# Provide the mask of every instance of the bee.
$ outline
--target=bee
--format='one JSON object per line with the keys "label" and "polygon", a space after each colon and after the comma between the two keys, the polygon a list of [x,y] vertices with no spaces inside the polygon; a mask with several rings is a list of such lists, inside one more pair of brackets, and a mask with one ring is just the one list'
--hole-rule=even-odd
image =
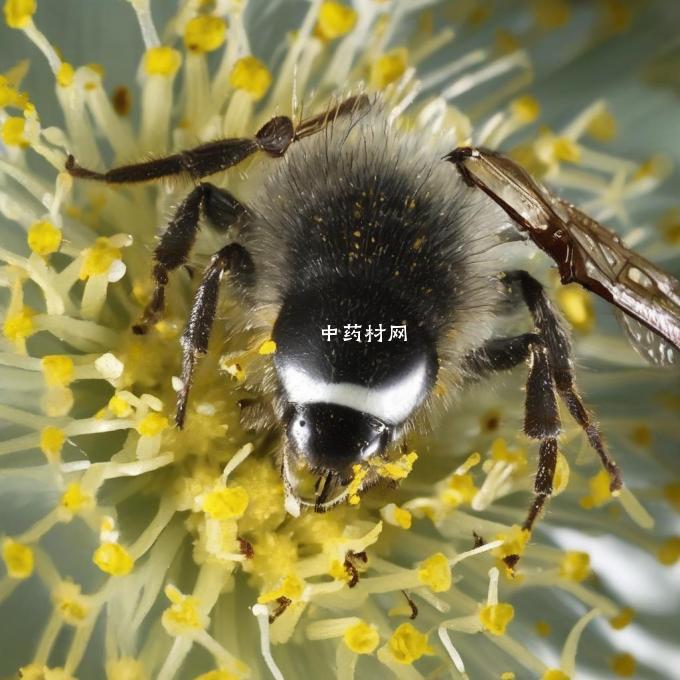
{"label": "bee", "polygon": [[[552,491],[560,434],[559,398],[583,431],[610,477],[612,493],[622,488],[622,476],[576,386],[568,328],[540,282],[525,271],[504,268],[503,247],[514,241],[530,241],[555,261],[563,284],[577,282],[625,313],[625,328],[633,344],[654,363],[669,364],[680,347],[680,283],[628,249],[615,234],[542,186],[513,161],[499,153],[479,148],[440,149],[425,131],[398,130],[381,100],[358,94],[296,124],[287,115],[272,118],[251,138],[222,139],[154,160],[98,172],[83,168],[70,156],[65,167],[73,177],[116,184],[143,182],[176,175],[187,175],[194,184],[161,235],[154,254],[153,295],[133,331],[143,334],[162,317],[169,274],[187,263],[202,217],[222,232],[235,225],[238,237],[214,254],[199,283],[181,340],[183,361],[175,424],[183,427],[195,366],[206,351],[216,313],[221,279],[225,275],[251,317],[275,319],[269,331],[276,346],[270,371],[273,399],[243,404],[243,421],[255,427],[279,426],[282,432],[281,471],[293,514],[303,505],[322,512],[346,500],[357,469],[364,470],[359,492],[378,482],[374,462],[390,458],[410,432],[430,427],[437,412],[451,408],[451,395],[461,394],[468,384],[527,363],[524,433],[538,443],[538,465],[533,500],[523,527],[530,530]],[[204,179],[263,152],[272,158],[250,206]],[[499,330],[509,310],[525,306],[533,322],[523,334],[505,335]],[[397,340],[377,335],[379,328],[402,329]],[[357,327],[373,331],[371,336],[353,333]]]}

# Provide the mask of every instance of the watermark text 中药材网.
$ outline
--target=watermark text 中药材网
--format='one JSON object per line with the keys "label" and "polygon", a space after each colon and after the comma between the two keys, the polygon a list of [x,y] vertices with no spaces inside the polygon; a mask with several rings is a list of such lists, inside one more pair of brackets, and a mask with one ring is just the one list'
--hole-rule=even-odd
{"label": "watermark text \u4e2d\u836f\u6750\u7f51", "polygon": [[349,341],[360,342],[407,341],[407,336],[406,325],[390,325],[389,329],[381,323],[374,326],[371,324],[364,326],[361,324],[346,324],[340,328],[334,326],[328,325],[321,330],[322,336],[326,341],[337,338],[346,342]]}

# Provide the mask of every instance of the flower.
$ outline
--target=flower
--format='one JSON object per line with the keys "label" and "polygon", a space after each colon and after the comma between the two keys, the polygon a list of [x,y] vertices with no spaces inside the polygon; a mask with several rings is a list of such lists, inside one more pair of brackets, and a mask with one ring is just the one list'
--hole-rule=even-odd
{"label": "flower", "polygon": [[[591,213],[616,224],[643,253],[670,264],[670,247],[677,242],[677,197],[663,197],[668,164],[662,156],[641,156],[642,125],[593,95],[569,72],[583,55],[599,49],[629,68],[648,38],[635,25],[662,27],[656,3],[645,10],[614,0],[587,7],[563,0],[505,5],[364,0],[311,2],[280,39],[277,53],[257,52],[259,32],[277,30],[276,8],[255,18],[260,0],[183,1],[162,27],[145,0],[131,0],[126,8],[138,21],[142,39],[133,49],[141,83],[109,90],[118,59],[102,66],[73,59],[69,45],[56,42],[36,0],[4,0],[9,45],[22,32],[45,57],[64,122],[42,101],[45,89],[29,87],[22,47],[9,50],[16,61],[0,74],[0,212],[3,216],[0,283],[6,289],[2,351],[4,441],[0,445],[3,531],[0,617],[16,629],[5,630],[0,672],[25,678],[183,678],[300,677],[301,658],[325,659],[324,672],[347,678],[388,670],[401,679],[448,673],[447,666],[473,677],[575,678],[578,641],[583,634],[602,652],[585,660],[623,675],[635,673],[636,663],[662,668],[636,636],[618,632],[650,627],[656,613],[629,608],[637,588],[680,557],[673,529],[652,529],[653,518],[636,497],[668,528],[678,507],[677,458],[670,457],[678,407],[673,379],[644,368],[607,322],[604,306],[577,287],[555,290],[557,301],[574,328],[578,356],[601,370],[581,375],[629,481],[621,496],[613,499],[575,424],[566,421],[551,512],[532,535],[520,528],[528,500],[535,447],[520,437],[518,383],[493,391],[471,391],[431,437],[414,438],[409,453],[376,471],[401,486],[361,495],[358,482],[348,504],[325,514],[290,516],[270,443],[255,440],[240,428],[238,401],[277,348],[270,338],[219,329],[197,378],[190,416],[183,432],[171,427],[181,332],[190,286],[175,281],[167,314],[146,337],[130,332],[150,294],[150,244],[182,186],[115,188],[75,181],[63,170],[69,151],[85,165],[99,167],[220,137],[250,134],[275,113],[290,112],[293,88],[308,110],[320,109],[332,92],[341,95],[362,80],[380,91],[401,125],[425,128],[457,145],[468,142],[504,148],[554,189],[573,194]],[[660,562],[656,570],[643,560],[636,580],[585,540],[586,532],[612,533],[638,554],[644,550]],[[261,159],[215,179],[247,201]],[[202,234],[198,252],[215,252],[215,236]],[[549,281],[545,259],[536,255],[529,265]],[[609,145],[618,131],[631,158]],[[239,315],[235,300],[225,299],[225,315]],[[596,617],[609,619],[609,628],[585,627]],[[514,570],[503,558],[522,555]],[[663,80],[654,61],[648,77]],[[578,527],[577,537],[553,527]],[[662,209],[649,212],[650,196]],[[656,123],[653,109],[643,123]]]}

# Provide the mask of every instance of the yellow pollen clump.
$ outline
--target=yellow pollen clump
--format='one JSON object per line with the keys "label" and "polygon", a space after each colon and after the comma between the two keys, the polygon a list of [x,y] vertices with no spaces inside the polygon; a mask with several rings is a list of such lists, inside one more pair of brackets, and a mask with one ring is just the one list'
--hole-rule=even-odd
{"label": "yellow pollen clump", "polygon": [[545,621],[541,620],[536,622],[534,627],[538,635],[542,637],[546,637],[550,635],[551,627],[549,623]]}
{"label": "yellow pollen clump", "polygon": [[479,613],[479,618],[485,629],[492,634],[497,636],[504,635],[507,626],[514,617],[514,607],[508,603],[497,603],[499,604],[487,605],[482,608]]}
{"label": "yellow pollen clump", "polygon": [[8,575],[12,578],[17,579],[26,579],[32,575],[34,568],[34,553],[30,546],[15,541],[7,537],[3,542],[2,553],[2,558],[5,563]]}
{"label": "yellow pollen clump", "polygon": [[85,249],[83,253],[84,257],[81,267],[79,276],[82,281],[92,276],[106,274],[115,261],[121,259],[121,253],[120,249],[109,246],[109,239],[105,237],[99,237],[91,248]]}
{"label": "yellow pollen clump", "polygon": [[356,24],[357,18],[357,13],[353,9],[333,0],[327,0],[321,4],[316,29],[317,34],[322,38],[326,40],[333,40],[346,34],[352,30]]}
{"label": "yellow pollen clump", "polygon": [[69,484],[60,501],[60,505],[66,510],[74,514],[82,510],[87,509],[92,506],[93,499],[91,495],[84,493],[80,484],[75,482]]}
{"label": "yellow pollen clump", "polygon": [[618,676],[625,677],[632,677],[635,673],[637,664],[634,656],[629,653],[622,653],[613,657],[611,664],[612,669]]}
{"label": "yellow pollen clump", "polygon": [[568,484],[570,476],[570,468],[567,459],[563,454],[558,452],[553,482],[553,496],[557,496],[564,491]]}
{"label": "yellow pollen clump", "polygon": [[588,484],[590,493],[586,496],[580,499],[580,505],[585,509],[590,509],[598,507],[604,504],[610,500],[612,496],[610,489],[610,479],[608,474],[605,470],[601,470],[596,475],[589,479]]}
{"label": "yellow pollen clump", "polygon": [[343,641],[349,649],[357,654],[371,654],[376,648],[379,643],[380,636],[375,625],[366,623],[365,621],[360,621],[347,628],[343,636]]}
{"label": "yellow pollen clump", "polygon": [[116,417],[123,418],[131,415],[133,409],[130,403],[120,396],[118,395],[113,395],[108,403],[108,408]]}
{"label": "yellow pollen clump", "polygon": [[302,594],[304,587],[304,583],[296,574],[289,574],[281,580],[280,588],[261,594],[256,601],[260,604],[266,604],[275,601],[281,597],[285,597],[294,601],[299,599]]}
{"label": "yellow pollen clump", "polygon": [[76,626],[82,623],[88,616],[90,609],[87,597],[82,595],[80,586],[74,583],[68,581],[59,584],[55,589],[52,595],[56,610],[67,623]]}
{"label": "yellow pollen clump", "polygon": [[198,598],[182,594],[175,586],[167,585],[164,590],[165,594],[171,602],[171,606],[164,611],[162,617],[162,623],[164,627],[169,634],[174,636],[181,635],[187,632],[204,628],[206,624],[205,618],[200,612],[198,607],[199,603]]}
{"label": "yellow pollen clump", "polygon": [[535,97],[528,95],[514,99],[511,103],[511,111],[514,117],[520,122],[526,124],[532,123],[539,117],[541,109],[539,102]]}
{"label": "yellow pollen clump", "polygon": [[451,569],[447,557],[439,551],[419,564],[418,571],[418,577],[421,583],[425,584],[434,592],[444,592],[449,590],[452,582]]}
{"label": "yellow pollen clump", "polygon": [[49,221],[38,221],[31,225],[28,231],[27,240],[29,246],[31,250],[41,256],[45,257],[59,250],[62,239],[62,231]]}
{"label": "yellow pollen clump", "polygon": [[588,553],[577,551],[567,551],[561,561],[559,573],[561,578],[579,582],[585,580],[590,574],[590,558]]}
{"label": "yellow pollen clump", "polygon": [[181,64],[182,58],[180,52],[166,46],[152,47],[146,51],[144,58],[144,66],[145,72],[149,75],[174,76]]}
{"label": "yellow pollen clump", "polygon": [[225,40],[226,28],[226,24],[224,20],[219,17],[208,15],[194,17],[187,23],[184,34],[184,44],[188,50],[200,53],[210,52],[215,50],[221,46]]}
{"label": "yellow pollen clump", "polygon": [[355,464],[352,468],[353,474],[352,480],[347,488],[348,502],[351,505],[358,505],[360,501],[360,497],[358,493],[364,480],[367,475],[368,471],[359,464]]}
{"label": "yellow pollen clump", "polygon": [[570,680],[569,676],[559,669],[549,669],[541,676],[541,680]]}
{"label": "yellow pollen clump", "polygon": [[3,324],[3,333],[6,338],[12,341],[20,341],[32,335],[36,330],[33,318],[37,313],[27,306],[23,306],[21,310],[17,313],[6,317]]}
{"label": "yellow pollen clump", "polygon": [[371,461],[371,465],[381,477],[387,478],[396,481],[404,479],[409,475],[412,470],[414,462],[418,459],[418,455],[414,450],[412,452],[402,455],[394,461]]}
{"label": "yellow pollen clump", "polygon": [[680,560],[680,537],[672,537],[663,542],[659,547],[657,551],[657,556],[660,563],[666,566],[671,566]]}
{"label": "yellow pollen clump", "polygon": [[533,0],[533,7],[534,15],[537,23],[541,28],[550,29],[558,28],[568,23],[570,19],[571,12],[568,0]]}
{"label": "yellow pollen clump", "polygon": [[249,500],[248,494],[243,487],[237,486],[215,490],[209,493],[204,497],[202,505],[204,512],[213,519],[223,520],[241,517],[246,510]]}
{"label": "yellow pollen clump", "polygon": [[229,82],[235,89],[247,92],[256,101],[262,98],[266,93],[271,85],[272,77],[269,71],[262,61],[253,56],[247,56],[236,61],[229,76]]}
{"label": "yellow pollen clump", "polygon": [[117,543],[104,543],[95,550],[93,557],[93,562],[104,572],[114,576],[123,576],[129,574],[132,570],[134,566],[134,561],[126,549]]}
{"label": "yellow pollen clump", "polygon": [[617,630],[623,629],[629,625],[632,621],[635,615],[635,611],[631,608],[623,608],[618,614],[609,620],[611,627]]}
{"label": "yellow pollen clump", "polygon": [[261,355],[270,355],[275,353],[277,347],[276,342],[270,339],[266,341],[259,347],[258,352]]}
{"label": "yellow pollen clump", "polygon": [[42,429],[40,436],[40,447],[47,459],[53,462],[57,460],[63,447],[66,437],[65,433],[62,429],[52,426],[48,426]]}
{"label": "yellow pollen clump", "polygon": [[420,632],[411,623],[404,623],[397,628],[392,635],[388,643],[388,647],[396,661],[403,664],[411,664],[426,654],[431,654],[433,650],[428,643],[427,635]]}
{"label": "yellow pollen clump", "polygon": [[8,117],[4,122],[2,126],[2,141],[8,146],[16,146],[24,149],[30,146],[29,142],[24,138],[25,120],[21,117]]}
{"label": "yellow pollen clump", "polygon": [[157,413],[152,412],[143,417],[136,427],[138,433],[142,436],[153,437],[158,435],[169,427],[169,423],[168,418]]}
{"label": "yellow pollen clump", "polygon": [[32,21],[32,17],[36,11],[36,0],[6,0],[4,7],[5,18],[7,25],[11,28],[18,29],[25,28]]}
{"label": "yellow pollen clump", "polygon": [[56,77],[57,83],[62,87],[66,87],[70,86],[73,82],[75,76],[75,72],[73,66],[66,62],[62,62],[57,72]]}
{"label": "yellow pollen clump", "polygon": [[41,359],[41,365],[46,384],[50,387],[63,387],[68,385],[74,380],[74,366],[73,361],[70,357],[62,355],[47,355]]}
{"label": "yellow pollen clump", "polygon": [[591,120],[587,127],[587,133],[596,140],[602,142],[606,142],[611,140],[617,135],[617,122],[614,116],[607,109],[603,109]]}
{"label": "yellow pollen clump", "polygon": [[408,51],[404,48],[397,48],[379,57],[371,66],[370,73],[370,82],[373,88],[383,89],[400,78],[406,70],[408,62]]}
{"label": "yellow pollen clump", "polygon": [[561,310],[572,326],[579,331],[586,333],[592,331],[595,321],[595,316],[591,298],[587,291],[577,284],[571,284],[559,288],[556,293],[556,299]]}

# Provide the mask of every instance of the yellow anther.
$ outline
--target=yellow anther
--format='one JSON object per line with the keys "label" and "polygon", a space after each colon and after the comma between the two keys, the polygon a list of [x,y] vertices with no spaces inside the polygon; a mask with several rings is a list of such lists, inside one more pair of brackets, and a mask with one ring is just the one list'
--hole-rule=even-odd
{"label": "yellow anther", "polygon": [[8,575],[12,578],[17,579],[26,579],[32,575],[34,568],[34,556],[33,551],[30,546],[15,541],[9,538],[3,540],[2,553],[2,558],[5,563]]}
{"label": "yellow anther", "polygon": [[516,677],[514,672],[506,671],[508,672],[503,672],[500,677],[500,680],[515,680]]}
{"label": "yellow anther", "polygon": [[192,19],[187,23],[184,34],[184,44],[188,50],[200,53],[210,52],[215,50],[221,46],[225,40],[226,30],[226,24],[224,20],[219,17],[210,15],[202,15]]}
{"label": "yellow anther", "polygon": [[162,623],[168,634],[175,636],[182,635],[192,631],[203,629],[207,623],[207,618],[199,611],[199,600],[194,596],[189,596],[182,594],[175,586],[169,585],[165,587],[164,592],[172,604],[163,612],[162,619]]}
{"label": "yellow anther", "polygon": [[559,288],[556,293],[557,302],[561,310],[572,326],[578,330],[585,333],[590,332],[593,328],[595,320],[595,315],[592,303],[592,299],[587,291],[577,284],[571,284]]}
{"label": "yellow anther", "polygon": [[117,659],[112,659],[106,663],[106,676],[107,680],[147,680],[148,676],[146,670],[141,662],[130,657],[124,657]]}
{"label": "yellow anther", "polygon": [[447,558],[443,553],[438,552],[420,563],[418,570],[418,577],[420,582],[428,586],[434,592],[444,592],[449,590],[452,582],[451,569]]}
{"label": "yellow anther", "polygon": [[676,536],[677,537],[672,537],[664,541],[659,547],[657,551],[657,556],[660,563],[666,566],[672,566],[680,560],[680,537]]}
{"label": "yellow anther", "polygon": [[676,511],[680,513],[680,482],[675,482],[665,485],[663,489],[664,498]]}
{"label": "yellow anther", "polygon": [[376,626],[361,620],[346,629],[343,637],[343,641],[349,649],[357,654],[371,654],[376,648],[379,643],[380,637]]}
{"label": "yellow anther", "polygon": [[2,140],[6,146],[13,146],[25,149],[31,146],[24,136],[25,120],[23,117],[8,117],[2,125]]}
{"label": "yellow anther", "polygon": [[41,430],[40,439],[40,448],[50,462],[54,462],[58,460],[66,438],[66,434],[62,429],[52,426],[47,426]]}
{"label": "yellow anther", "polygon": [[527,460],[526,455],[523,449],[516,449],[510,450],[505,439],[499,438],[492,442],[490,453],[492,459],[496,461],[500,461],[508,463],[514,466],[518,469],[525,467],[527,464]]}
{"label": "yellow anther", "polygon": [[108,237],[98,237],[93,246],[83,251],[84,258],[80,270],[80,279],[84,280],[92,276],[102,275],[107,273],[114,262],[121,259],[121,252],[119,248],[111,247]]}
{"label": "yellow anther", "polygon": [[479,613],[479,618],[485,629],[492,634],[499,636],[504,634],[508,625],[514,617],[514,607],[508,603],[499,603],[482,607]]}
{"label": "yellow anther", "polygon": [[392,83],[400,79],[406,70],[408,62],[408,51],[404,48],[397,48],[379,57],[371,66],[370,73],[370,82],[372,86],[377,89],[383,89]]}
{"label": "yellow anther", "polygon": [[275,353],[277,347],[276,342],[270,339],[266,341],[259,346],[258,353],[261,355],[270,355]]}
{"label": "yellow anther", "polygon": [[559,669],[549,669],[541,676],[541,680],[570,680],[569,676]]}
{"label": "yellow anther", "polygon": [[553,496],[557,496],[564,491],[568,484],[570,476],[570,468],[567,459],[563,454],[558,452],[553,482]]}
{"label": "yellow anther", "polygon": [[148,414],[137,424],[136,429],[141,436],[153,437],[158,435],[169,427],[169,423],[168,418],[157,413],[152,412]]}
{"label": "yellow anther", "polygon": [[235,674],[225,670],[213,670],[208,672],[194,678],[194,680],[239,680],[239,676]]}
{"label": "yellow anther", "polygon": [[24,93],[18,91],[8,80],[5,76],[0,75],[0,109],[11,107],[25,110],[29,105],[28,96]]}
{"label": "yellow anther", "polygon": [[74,366],[73,361],[70,357],[63,355],[46,355],[41,360],[41,366],[46,384],[50,387],[64,387],[70,384],[74,378]]}
{"label": "yellow anther", "polygon": [[[530,531],[522,528],[518,525],[513,525],[508,534],[498,534],[495,539],[503,540],[503,544],[493,551],[493,555],[501,560],[513,556],[521,556],[524,552],[531,535]],[[506,575],[512,575],[512,570],[508,571],[504,562],[502,562]]]}
{"label": "yellow anther", "polygon": [[481,456],[479,452],[474,452],[468,456],[464,462],[459,466],[456,472],[461,475],[466,473],[481,462]]}
{"label": "yellow anther", "polygon": [[540,620],[535,623],[534,627],[538,635],[542,637],[546,637],[550,635],[551,631],[551,627],[549,623],[542,620]]}
{"label": "yellow anther", "polygon": [[455,508],[465,503],[470,503],[478,491],[471,474],[455,474],[449,477],[446,487],[442,491],[440,495],[443,502],[449,506]]}
{"label": "yellow anther", "polygon": [[144,58],[144,66],[145,72],[149,75],[174,76],[181,64],[182,58],[180,52],[169,47],[165,46],[151,48],[146,51]]}
{"label": "yellow anther", "polygon": [[328,570],[328,574],[336,580],[341,581],[347,582],[351,579],[351,575],[340,560],[333,560]]}
{"label": "yellow anther", "polygon": [[316,29],[317,34],[322,38],[326,40],[333,40],[346,34],[352,30],[356,24],[357,18],[357,13],[353,9],[333,0],[327,0],[321,4]]}
{"label": "yellow anther", "polygon": [[580,148],[577,143],[570,139],[565,137],[556,137],[553,141],[553,154],[556,160],[574,163],[578,163],[581,156]]}
{"label": "yellow anther", "polygon": [[659,226],[662,232],[665,241],[673,245],[680,245],[680,208],[674,207],[666,211],[659,220]]}
{"label": "yellow anther", "polygon": [[27,240],[29,246],[31,250],[41,256],[45,257],[59,250],[62,239],[62,231],[49,221],[38,221],[31,225],[28,231]]}
{"label": "yellow anther", "polygon": [[600,3],[603,7],[604,11],[604,18],[606,26],[611,30],[618,33],[623,32],[629,29],[633,19],[633,7],[628,0],[604,0]]}
{"label": "yellow anther", "polygon": [[635,657],[629,653],[625,653],[618,654],[613,657],[611,661],[611,667],[615,674],[621,677],[631,677],[635,675],[636,668],[637,666]]}
{"label": "yellow anther", "polygon": [[12,341],[21,341],[33,334],[36,330],[35,324],[33,318],[37,313],[26,305],[17,313],[6,317],[3,324],[3,333],[6,338]]}
{"label": "yellow anther", "polygon": [[262,98],[268,90],[271,84],[272,78],[271,74],[263,62],[253,56],[247,56],[236,61],[229,76],[229,82],[235,89],[247,92],[256,101]]}
{"label": "yellow anther", "polygon": [[19,668],[19,677],[23,680],[75,680],[71,674],[66,672],[63,668],[57,667],[50,668],[35,663]]}
{"label": "yellow anther", "polygon": [[261,604],[266,604],[274,601],[281,597],[285,597],[294,601],[299,599],[302,594],[304,587],[304,583],[296,574],[290,574],[282,579],[279,587],[277,589],[261,594],[256,601]]}
{"label": "yellow anther", "polygon": [[612,496],[610,489],[610,479],[608,474],[605,470],[601,470],[596,475],[589,479],[588,483],[590,494],[580,499],[580,505],[586,509],[590,509],[601,506],[610,500]]}
{"label": "yellow anther", "polygon": [[243,487],[237,486],[214,490],[204,497],[202,505],[204,512],[213,519],[223,520],[241,517],[244,513],[250,500],[246,491]]}
{"label": "yellow anther", "polygon": [[496,51],[504,55],[510,54],[519,50],[522,46],[520,40],[511,32],[505,29],[497,29],[494,40]]}
{"label": "yellow anther", "polygon": [[558,28],[568,23],[570,19],[571,10],[568,0],[534,0],[533,5],[534,16],[538,25],[543,28],[550,29]]}
{"label": "yellow anther", "polygon": [[129,574],[132,570],[134,566],[134,561],[126,549],[118,543],[111,543],[107,542],[99,546],[95,551],[93,557],[93,562],[104,572],[114,576],[123,576]]}
{"label": "yellow anther", "polygon": [[634,179],[638,180],[647,179],[661,180],[669,175],[673,169],[673,162],[669,157],[658,153],[642,163],[634,175]]}
{"label": "yellow anther", "polygon": [[617,122],[614,116],[607,109],[603,109],[596,114],[587,126],[587,133],[596,140],[602,142],[607,142],[613,139],[617,133]]}
{"label": "yellow anther", "polygon": [[90,610],[89,598],[81,594],[81,587],[74,583],[67,581],[61,583],[56,587],[52,595],[56,610],[66,623],[76,626],[82,624],[88,617]]}
{"label": "yellow anther", "polygon": [[412,515],[408,510],[401,508],[397,506],[394,510],[394,519],[397,525],[403,529],[410,529],[412,524]]}
{"label": "yellow anther", "polygon": [[590,558],[588,553],[577,551],[569,551],[564,554],[560,564],[560,577],[566,579],[578,582],[585,580],[590,574]]}
{"label": "yellow anther", "polygon": [[426,654],[431,654],[433,650],[428,643],[427,635],[420,632],[411,623],[404,623],[397,628],[392,635],[388,643],[388,647],[396,661],[403,664],[411,664]]}
{"label": "yellow anther", "polygon": [[93,499],[91,495],[83,492],[81,484],[74,482],[69,484],[66,490],[62,496],[60,502],[61,507],[70,513],[75,514],[83,510],[89,509],[93,504]]}
{"label": "yellow anther", "polygon": [[5,21],[10,28],[19,29],[24,28],[29,25],[36,10],[36,0],[6,0],[4,7]]}
{"label": "yellow anther", "polygon": [[631,608],[623,608],[618,614],[609,620],[610,625],[615,629],[618,630],[622,629],[628,626],[632,621],[635,615],[635,611]]}
{"label": "yellow anther", "polygon": [[73,83],[75,75],[75,71],[72,65],[66,62],[62,62],[56,74],[56,79],[58,84],[62,87],[68,87]]}
{"label": "yellow anther", "polygon": [[526,95],[513,100],[510,105],[512,114],[515,119],[524,124],[530,124],[537,120],[540,114],[541,110],[540,104],[536,98],[530,95]]}
{"label": "yellow anther", "polygon": [[108,403],[108,408],[116,417],[125,418],[132,414],[133,410],[131,404],[121,396],[114,394],[110,399]]}

